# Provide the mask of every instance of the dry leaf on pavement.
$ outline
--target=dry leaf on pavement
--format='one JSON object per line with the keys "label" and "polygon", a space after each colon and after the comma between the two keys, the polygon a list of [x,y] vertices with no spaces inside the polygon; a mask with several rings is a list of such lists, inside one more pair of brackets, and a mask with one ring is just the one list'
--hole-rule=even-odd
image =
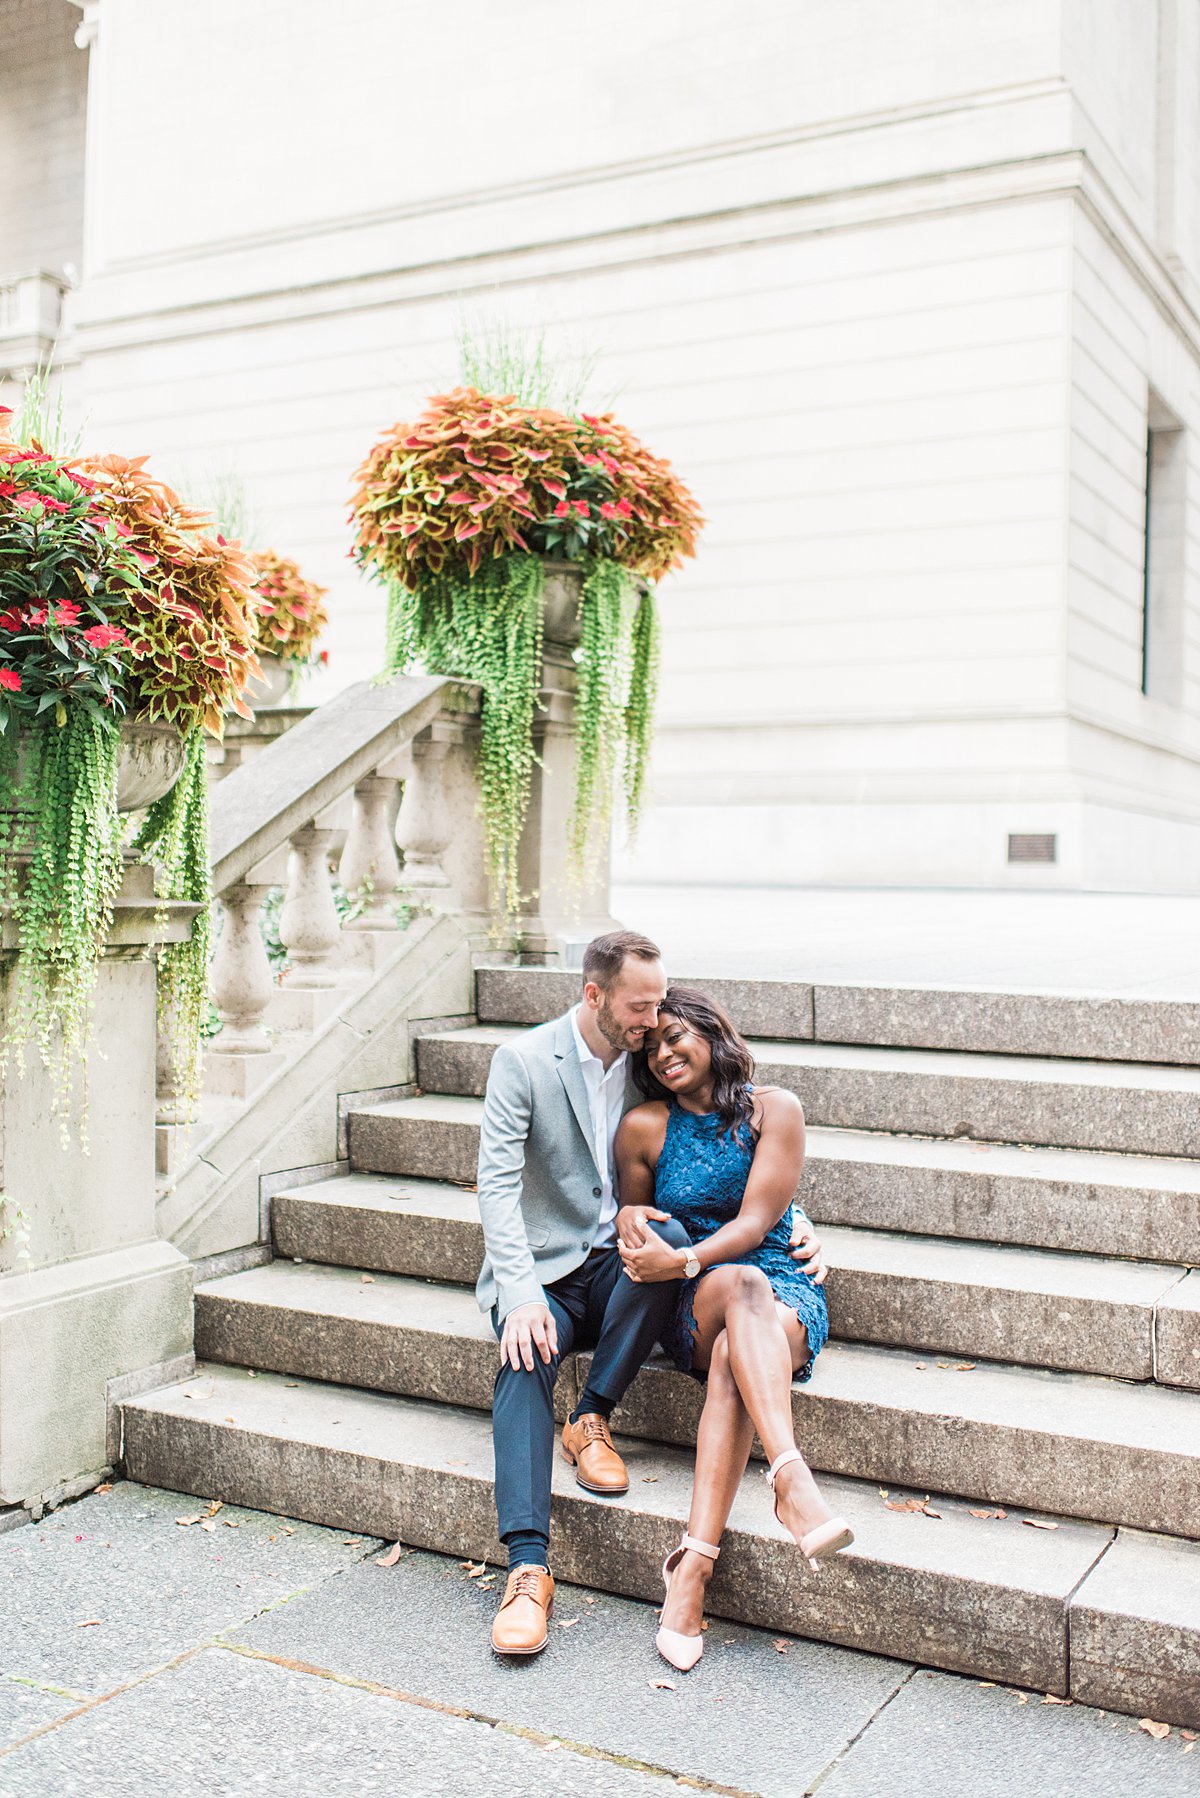
{"label": "dry leaf on pavement", "polygon": [[562,1619],[557,1621],[556,1626],[561,1629],[567,1629],[573,1627],[578,1623],[579,1619],[575,1617],[568,1619]]}
{"label": "dry leaf on pavement", "polygon": [[361,1283],[366,1284],[376,1283],[374,1276],[364,1273],[360,1277]]}
{"label": "dry leaf on pavement", "polygon": [[677,1688],[675,1683],[669,1680],[663,1679],[654,1679],[647,1682],[651,1689],[675,1691]]}
{"label": "dry leaf on pavement", "polygon": [[1197,1732],[1182,1727],[1180,1734],[1185,1741],[1194,1742],[1197,1740]]}
{"label": "dry leaf on pavement", "polygon": [[1157,1740],[1167,1739],[1171,1732],[1170,1725],[1144,1717],[1138,1724],[1138,1728]]}
{"label": "dry leaf on pavement", "polygon": [[1046,1530],[1055,1530],[1059,1527],[1057,1522],[1026,1517],[1022,1519],[1023,1523],[1031,1527]]}
{"label": "dry leaf on pavement", "polygon": [[1046,1694],[1043,1699],[1043,1705],[1070,1706],[1074,1702],[1072,1699],[1051,1694]]}
{"label": "dry leaf on pavement", "polygon": [[103,1620],[95,1618],[78,1621],[74,1627],[81,1628],[97,1626],[101,1624]]}
{"label": "dry leaf on pavement", "polygon": [[775,1651],[781,1654],[785,1654],[789,1652],[791,1644],[787,1639],[781,1638],[772,1639],[772,1646]]}
{"label": "dry leaf on pavement", "polygon": [[397,1541],[386,1554],[375,1558],[377,1566],[390,1567],[396,1565],[403,1553],[403,1544]]}
{"label": "dry leaf on pavement", "polygon": [[971,1371],[975,1369],[976,1363],[962,1363],[956,1364],[955,1371]]}
{"label": "dry leaf on pavement", "polygon": [[104,1482],[96,1487],[94,1490],[96,1494],[107,1494],[112,1492],[114,1488],[112,1482]]}

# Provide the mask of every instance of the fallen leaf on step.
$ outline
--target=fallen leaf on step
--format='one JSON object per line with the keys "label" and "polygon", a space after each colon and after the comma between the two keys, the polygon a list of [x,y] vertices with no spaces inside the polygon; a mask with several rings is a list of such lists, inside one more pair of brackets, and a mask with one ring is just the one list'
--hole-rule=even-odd
{"label": "fallen leaf on step", "polygon": [[1171,1732],[1170,1725],[1144,1717],[1138,1724],[1138,1728],[1157,1740],[1167,1739]]}
{"label": "fallen leaf on step", "polygon": [[1029,1694],[1027,1693],[1019,1692],[1015,1694],[1019,1703],[1023,1705],[1027,1704],[1029,1700]]}
{"label": "fallen leaf on step", "polygon": [[235,1418],[231,1415],[225,1416],[225,1421],[231,1423],[235,1423]]}
{"label": "fallen leaf on step", "polygon": [[1062,1697],[1052,1694],[1046,1694],[1042,1701],[1044,1705],[1067,1706],[1072,1705],[1074,1701],[1070,1698]]}
{"label": "fallen leaf on step", "polygon": [[249,1369],[247,1371],[247,1377],[252,1378],[256,1377],[255,1370]]}
{"label": "fallen leaf on step", "polygon": [[225,1526],[234,1529],[240,1528],[240,1520],[229,1518],[227,1517],[222,1520]]}
{"label": "fallen leaf on step", "polygon": [[568,1629],[575,1626],[579,1620],[576,1616],[575,1618],[557,1620],[556,1627],[562,1629]]}
{"label": "fallen leaf on step", "polygon": [[927,1363],[919,1362],[914,1364],[917,1371],[925,1371],[927,1368]]}
{"label": "fallen leaf on step", "polygon": [[216,1525],[214,1518],[209,1517],[202,1520],[200,1525],[201,1529],[209,1533],[215,1533]]}
{"label": "fallen leaf on step", "polygon": [[[362,1545],[363,1539],[358,1537],[349,1538],[343,1539],[343,1545],[355,1547]],[[287,1528],[284,1532],[289,1534],[294,1533],[294,1530]]]}
{"label": "fallen leaf on step", "polygon": [[906,1512],[910,1509],[907,1501],[898,1501],[888,1500],[885,1507],[894,1512]]}
{"label": "fallen leaf on step", "polygon": [[177,1525],[181,1527],[189,1527],[203,1521],[204,1514],[200,1513],[192,1516],[178,1518],[175,1520]]}
{"label": "fallen leaf on step", "polygon": [[208,1507],[208,1515],[213,1516],[219,1511],[224,1508],[224,1501],[216,1500],[211,1501]]}
{"label": "fallen leaf on step", "polygon": [[789,1652],[791,1644],[787,1639],[781,1638],[772,1639],[771,1645],[776,1652],[780,1654],[785,1654]]}
{"label": "fallen leaf on step", "polygon": [[643,1476],[642,1483],[658,1483],[658,1476]]}
{"label": "fallen leaf on step", "polygon": [[75,1627],[81,1628],[98,1626],[102,1623],[101,1619],[92,1618],[80,1621],[76,1623]]}
{"label": "fallen leaf on step", "polygon": [[364,1273],[360,1277],[361,1283],[366,1284],[376,1283],[374,1276]]}
{"label": "fallen leaf on step", "polygon": [[943,1370],[949,1370],[950,1364],[946,1362],[939,1362],[936,1364],[938,1369]]}
{"label": "fallen leaf on step", "polygon": [[97,1486],[94,1490],[96,1494],[106,1494],[112,1492],[114,1488],[112,1482],[106,1482]]}
{"label": "fallen leaf on step", "polygon": [[1192,1752],[1196,1745],[1195,1739],[1186,1743],[1181,1752],[1184,1754],[1188,1754]]}
{"label": "fallen leaf on step", "polygon": [[485,1562],[475,1565],[471,1563],[467,1563],[467,1570],[468,1578],[473,1580],[478,1579],[485,1575],[488,1570]]}
{"label": "fallen leaf on step", "polygon": [[585,1594],[583,1596],[584,1601],[590,1605],[595,1604],[596,1600],[595,1595]]}
{"label": "fallen leaf on step", "polygon": [[985,1681],[978,1682],[981,1689],[994,1689],[997,1683],[998,1682]]}
{"label": "fallen leaf on step", "polygon": [[889,1489],[885,1488],[879,1488],[879,1493],[881,1498],[886,1500],[889,1495]]}
{"label": "fallen leaf on step", "polygon": [[942,1514],[934,1510],[927,1504],[922,1509],[924,1515],[935,1520],[941,1520]]}
{"label": "fallen leaf on step", "polygon": [[396,1565],[404,1552],[402,1543],[396,1542],[390,1550],[384,1555],[376,1557],[376,1564],[383,1567],[390,1567]]}
{"label": "fallen leaf on step", "polygon": [[1031,1527],[1046,1530],[1055,1530],[1059,1527],[1057,1522],[1026,1517],[1022,1519],[1023,1523]]}
{"label": "fallen leaf on step", "polygon": [[453,1460],[447,1460],[444,1465],[455,1467],[464,1467],[468,1465],[468,1461],[464,1459],[457,1459]]}
{"label": "fallen leaf on step", "polygon": [[290,1535],[296,1533],[294,1526],[284,1526],[283,1533]]}
{"label": "fallen leaf on step", "polygon": [[1004,1511],[997,1509],[970,1508],[969,1514],[977,1519],[990,1520],[1002,1519],[1007,1515]]}
{"label": "fallen leaf on step", "polygon": [[1180,1732],[1182,1737],[1185,1741],[1194,1742],[1197,1740],[1197,1733],[1189,1729],[1183,1728]]}
{"label": "fallen leaf on step", "polygon": [[971,1371],[975,1369],[976,1363],[962,1363],[956,1364],[955,1371]]}
{"label": "fallen leaf on step", "polygon": [[651,1689],[675,1691],[677,1687],[675,1683],[665,1679],[654,1679],[647,1682]]}

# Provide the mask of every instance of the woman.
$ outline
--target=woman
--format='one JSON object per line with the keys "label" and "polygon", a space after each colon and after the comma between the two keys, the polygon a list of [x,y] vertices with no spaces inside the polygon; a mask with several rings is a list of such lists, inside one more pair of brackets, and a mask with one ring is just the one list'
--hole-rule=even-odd
{"label": "woman", "polygon": [[[798,1099],[782,1089],[754,1085],[751,1053],[721,1008],[698,990],[671,987],[635,1061],[635,1076],[648,1101],[626,1114],[615,1143],[622,1203],[617,1225],[625,1271],[636,1281],[682,1280],[679,1300],[663,1346],[682,1369],[708,1382],[697,1439],[696,1475],[687,1532],[664,1564],[665,1599],[656,1644],[663,1657],[683,1672],[700,1660],[704,1595],[720,1539],[757,1431],[766,1453],[777,1515],[813,1566],[853,1542],[852,1530],[824,1502],[793,1437],[792,1379],[807,1380],[828,1332],[822,1288],[794,1263],[790,1248],[791,1204],[804,1159],[804,1119]],[[653,1219],[676,1217],[693,1237],[691,1250],[673,1249],[652,1231]]]}

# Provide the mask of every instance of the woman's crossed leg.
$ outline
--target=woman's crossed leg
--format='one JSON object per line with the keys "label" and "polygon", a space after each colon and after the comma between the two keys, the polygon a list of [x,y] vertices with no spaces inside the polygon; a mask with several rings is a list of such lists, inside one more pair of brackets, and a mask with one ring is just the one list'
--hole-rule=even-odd
{"label": "woman's crossed leg", "polygon": [[[709,1373],[706,1397],[697,1436],[696,1468],[688,1532],[704,1542],[719,1543],[757,1432],[769,1461],[795,1445],[792,1417],[792,1380],[809,1356],[807,1333],[794,1311],[776,1300],[766,1275],[754,1266],[736,1264],[716,1267],[698,1282],[694,1303],[693,1366]],[[797,1459],[778,1471],[776,1493],[778,1516],[796,1539],[832,1516],[805,1462]],[[673,1574],[662,1620],[666,1627],[694,1636],[700,1629],[705,1591],[714,1563],[690,1549],[683,1554]]]}

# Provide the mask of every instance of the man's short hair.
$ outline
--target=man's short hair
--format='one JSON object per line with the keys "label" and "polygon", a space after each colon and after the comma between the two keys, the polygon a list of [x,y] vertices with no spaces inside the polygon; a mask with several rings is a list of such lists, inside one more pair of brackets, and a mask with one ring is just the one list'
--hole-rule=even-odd
{"label": "man's short hair", "polygon": [[582,970],[584,983],[593,982],[605,991],[609,991],[620,975],[626,959],[630,957],[644,961],[661,960],[661,949],[646,936],[632,931],[622,930],[597,937],[588,944],[584,953]]}

